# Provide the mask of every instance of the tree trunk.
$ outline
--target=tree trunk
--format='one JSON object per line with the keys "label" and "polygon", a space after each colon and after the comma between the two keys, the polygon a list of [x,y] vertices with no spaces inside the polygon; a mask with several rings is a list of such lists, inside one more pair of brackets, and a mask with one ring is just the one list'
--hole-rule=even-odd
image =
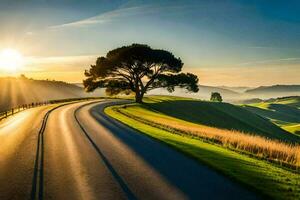
{"label": "tree trunk", "polygon": [[142,99],[143,101],[143,96],[144,94],[143,93],[139,93],[137,92],[135,96],[135,99],[136,103],[143,103],[143,102]]}

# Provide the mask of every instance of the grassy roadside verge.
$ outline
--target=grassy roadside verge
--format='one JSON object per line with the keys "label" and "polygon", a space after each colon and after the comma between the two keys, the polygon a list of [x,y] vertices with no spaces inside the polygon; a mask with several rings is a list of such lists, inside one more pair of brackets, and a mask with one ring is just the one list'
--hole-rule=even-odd
{"label": "grassy roadside verge", "polygon": [[189,137],[173,134],[171,132],[154,127],[133,119],[118,112],[114,108],[116,107],[109,107],[104,110],[105,112],[112,117],[134,128],[147,135],[165,143],[190,156],[224,174],[229,177],[254,189],[267,196],[278,199],[300,199],[300,175],[296,173],[278,167],[264,161],[249,157],[227,149]]}

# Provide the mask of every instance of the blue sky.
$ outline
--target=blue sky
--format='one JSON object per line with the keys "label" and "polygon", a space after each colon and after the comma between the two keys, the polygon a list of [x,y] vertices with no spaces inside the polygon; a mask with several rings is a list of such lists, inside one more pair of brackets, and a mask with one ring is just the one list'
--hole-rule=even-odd
{"label": "blue sky", "polygon": [[87,0],[83,1],[75,0],[21,0],[12,1],[0,0],[0,49],[7,48],[14,48],[19,50],[28,60],[23,72],[35,78],[52,78],[74,82],[80,82],[83,77],[83,70],[95,61],[96,57],[104,54],[111,49],[133,43],[144,43],[156,48],[161,48],[172,51],[176,56],[181,57],[185,64],[184,69],[198,74],[200,78],[200,83],[210,85],[248,85],[252,86],[278,84],[300,84],[300,78],[296,75],[300,73],[300,5],[299,1],[272,1],[241,0],[207,1],[141,1],[135,0],[131,1]]}

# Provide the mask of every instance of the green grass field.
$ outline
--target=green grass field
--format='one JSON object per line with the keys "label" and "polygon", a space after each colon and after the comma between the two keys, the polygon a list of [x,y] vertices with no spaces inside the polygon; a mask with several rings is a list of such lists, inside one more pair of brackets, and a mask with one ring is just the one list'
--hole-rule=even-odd
{"label": "green grass field", "polygon": [[[201,140],[190,137],[179,135],[163,129],[146,124],[122,114],[116,111],[113,107],[109,107],[104,111],[109,115],[149,136],[167,144],[209,166],[215,169],[229,177],[267,196],[278,199],[300,199],[300,177],[299,173],[278,166],[265,161],[254,158],[220,146],[205,142]],[[193,120],[200,123],[197,119],[195,112],[199,114],[200,107],[209,113],[211,108],[214,112],[206,114],[213,120],[213,113],[216,115],[223,110],[223,115],[232,117],[233,113],[225,115],[224,107],[230,104],[218,104],[206,102],[202,102],[184,98],[166,97],[149,97],[145,99],[146,105],[134,104],[134,106],[126,107],[119,106],[118,109],[130,110],[140,116],[141,112],[145,112],[148,117],[161,115],[165,118],[175,119],[172,116],[178,116],[182,113],[184,114],[178,119],[178,123],[194,123]],[[228,112],[238,112],[240,109],[233,108]],[[235,118],[231,117],[229,122],[235,122]],[[216,111],[218,105],[224,106]],[[188,121],[183,121],[183,117],[187,117]],[[245,123],[250,130],[249,124]],[[165,113],[173,114],[168,116]],[[199,102],[199,107],[195,102]],[[267,123],[264,119],[262,123]],[[209,103],[213,106],[208,107]],[[195,105],[194,110],[192,105]],[[249,113],[247,110],[245,113]],[[225,124],[217,125],[220,126]]]}
{"label": "green grass field", "polygon": [[300,142],[300,137],[294,135],[279,127],[268,120],[253,113],[247,110],[242,107],[226,103],[222,103],[202,101],[186,98],[162,96],[157,97],[153,96],[154,97],[146,97],[145,99],[146,105],[148,108],[176,118],[195,123],[223,129],[234,130],[251,133],[263,136],[274,139],[277,139],[288,142]]}
{"label": "green grass field", "polygon": [[269,102],[272,102],[278,104],[282,104],[287,105],[293,107],[300,108],[300,96],[293,96],[291,97],[286,97],[278,98],[274,100],[270,100]]}
{"label": "green grass field", "polygon": [[272,122],[283,129],[289,132],[300,136],[300,97],[287,97],[285,98],[275,99],[260,103],[245,105],[243,105],[243,107],[250,111],[270,120]]}

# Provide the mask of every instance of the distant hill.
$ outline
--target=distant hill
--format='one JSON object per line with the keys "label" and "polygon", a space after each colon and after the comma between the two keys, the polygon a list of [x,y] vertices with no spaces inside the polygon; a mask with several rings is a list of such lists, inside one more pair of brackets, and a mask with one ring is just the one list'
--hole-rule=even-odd
{"label": "distant hill", "polygon": [[212,91],[213,92],[218,92],[224,95],[232,95],[234,96],[239,95],[239,92],[236,92],[230,89],[223,88],[219,87],[211,86],[199,85],[199,88],[200,92],[209,93],[209,97]]}
{"label": "distant hill", "polygon": [[225,101],[231,101],[232,99],[236,99],[240,98],[241,94],[237,92],[227,89],[211,86],[199,85],[199,92],[195,93],[191,93],[186,91],[186,90],[178,88],[172,93],[168,93],[165,89],[156,89],[152,91],[151,91],[147,94],[154,95],[170,95],[175,96],[188,97],[197,98],[205,100],[209,100],[212,92],[219,92],[222,96]]}
{"label": "distant hill", "polygon": [[30,79],[24,78],[15,78],[9,77],[7,78],[0,78],[0,111],[3,111],[19,105],[49,100],[69,98],[73,98],[93,96],[98,96],[102,95],[98,92],[94,93],[86,93],[82,88],[77,86],[73,84],[66,83],[61,81],[37,80]]}
{"label": "distant hill", "polygon": [[[177,88],[173,93],[169,93],[164,89],[156,89],[152,91],[148,92],[148,95],[167,95],[196,98],[205,100],[209,100],[212,92],[219,92],[223,98],[224,102],[229,102],[237,104],[242,104],[257,103],[263,101],[263,99],[267,99],[274,98],[289,96],[296,96],[300,95],[300,85],[284,85],[262,86],[255,88],[247,87],[215,86],[199,85],[199,91],[196,93],[190,93],[183,89]],[[74,83],[75,86],[83,87],[82,83]],[[103,89],[98,89],[99,92],[104,93]]]}
{"label": "distant hill", "polygon": [[248,90],[252,89],[254,88],[248,87],[238,87],[224,86],[218,86],[218,88],[226,89],[229,90],[239,93],[243,93]]}
{"label": "distant hill", "polygon": [[[257,88],[246,90],[245,93],[252,94],[260,94],[277,93],[282,93],[286,94],[287,93],[291,93],[300,94],[300,85],[274,85],[270,86],[261,86]],[[288,96],[290,95],[286,95],[284,96]]]}
{"label": "distant hill", "polygon": [[228,100],[229,102],[231,99],[235,99],[240,97],[240,94],[237,92],[233,91],[229,89],[226,89],[218,87],[211,86],[199,85],[199,93],[198,91],[197,96],[202,99],[209,100],[212,92],[217,92],[221,94],[223,99],[226,101]]}
{"label": "distant hill", "polygon": [[177,88],[173,93],[169,93],[164,89],[157,89],[149,92],[148,95],[168,95],[186,97],[195,98],[205,100],[209,100],[212,92],[219,92],[225,102],[231,102],[229,103],[239,104],[252,103],[259,102],[265,99],[267,99],[288,96],[295,96],[300,95],[300,85],[285,85],[263,86],[255,88],[245,87],[240,87],[218,86],[219,87],[213,86],[199,85],[199,91],[196,93],[190,93],[183,89]]}

